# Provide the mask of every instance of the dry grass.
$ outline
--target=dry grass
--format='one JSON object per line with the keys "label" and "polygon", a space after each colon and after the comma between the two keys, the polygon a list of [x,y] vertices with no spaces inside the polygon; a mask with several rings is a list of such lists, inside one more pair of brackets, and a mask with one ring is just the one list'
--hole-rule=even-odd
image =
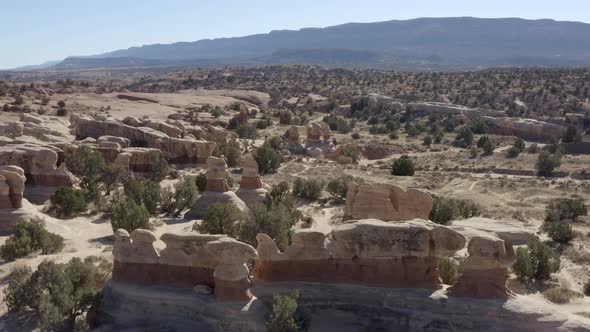
{"label": "dry grass", "polygon": [[543,296],[549,301],[556,304],[565,304],[570,303],[572,300],[584,297],[579,293],[569,289],[560,287],[554,287],[543,292]]}

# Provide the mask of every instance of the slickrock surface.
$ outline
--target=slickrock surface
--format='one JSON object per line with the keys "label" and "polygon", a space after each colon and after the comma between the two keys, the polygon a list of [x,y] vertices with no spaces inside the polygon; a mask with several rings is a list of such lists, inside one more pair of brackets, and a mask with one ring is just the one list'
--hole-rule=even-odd
{"label": "slickrock surface", "polygon": [[409,189],[405,191],[398,186],[387,184],[365,184],[349,183],[344,214],[344,220],[356,219],[366,219],[371,218],[388,221],[399,221],[417,219],[425,219],[427,220],[433,205],[433,201],[430,195],[417,189]]}

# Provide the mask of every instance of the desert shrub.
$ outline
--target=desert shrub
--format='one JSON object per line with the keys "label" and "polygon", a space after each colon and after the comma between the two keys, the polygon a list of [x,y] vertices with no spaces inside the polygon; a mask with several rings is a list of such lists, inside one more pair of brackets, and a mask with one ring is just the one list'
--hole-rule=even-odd
{"label": "desert shrub", "polygon": [[66,116],[67,114],[67,110],[64,108],[58,108],[57,112],[56,110],[56,115],[59,116]]}
{"label": "desert shrub", "polygon": [[224,159],[228,165],[228,167],[237,167],[241,154],[239,143],[235,142],[230,143],[226,143],[218,144],[215,151],[214,151],[213,155],[219,157],[223,156]]}
{"label": "desert shrub", "polygon": [[398,131],[393,131],[389,133],[388,137],[393,140],[398,139],[399,137],[398,133],[396,132]]}
{"label": "desert shrub", "polygon": [[535,238],[529,242],[527,246],[518,248],[516,252],[516,260],[512,268],[519,280],[524,281],[530,281],[534,280],[539,281],[548,279],[552,273],[558,272],[560,269],[561,261],[559,256],[553,252],[551,248],[536,238]]}
{"label": "desert shrub", "polygon": [[246,139],[256,139],[258,136],[257,130],[254,126],[247,124],[241,124],[237,127],[236,132],[239,137],[239,138]]}
{"label": "desert shrub", "polygon": [[455,140],[456,144],[457,144],[464,147],[470,146],[473,142],[474,138],[473,133],[469,128],[465,127],[464,127],[459,130]]}
{"label": "desert shrub", "polygon": [[430,135],[426,135],[423,140],[423,144],[426,146],[430,146],[432,143],[432,137]]}
{"label": "desert shrub", "polygon": [[345,145],[342,145],[340,148],[343,156],[351,158],[352,159],[353,163],[357,163],[360,159],[361,155],[359,148],[354,145],[349,144]]}
{"label": "desert shrub", "polygon": [[71,155],[67,156],[65,160],[67,168],[75,175],[79,177],[81,181],[80,186],[84,189],[88,190],[95,186],[102,177],[105,167],[105,163],[104,159],[100,153],[85,145],[82,145],[77,148]]}
{"label": "desert shrub", "polygon": [[554,221],[552,222],[545,222],[543,225],[542,230],[547,233],[552,240],[560,243],[567,244],[572,240],[574,236],[572,226],[566,222],[562,221]]}
{"label": "desert shrub", "polygon": [[478,148],[483,148],[483,147],[486,143],[487,142],[491,141],[491,138],[490,140],[489,136],[484,135],[479,138],[476,144]]}
{"label": "desert shrub", "polygon": [[166,178],[170,174],[171,168],[168,162],[164,157],[159,154],[152,156],[152,166],[151,170],[148,175],[151,180],[158,182],[160,182]]}
{"label": "desert shrub", "polygon": [[557,154],[551,154],[546,151],[542,151],[539,155],[538,159],[535,165],[538,175],[546,177],[551,176],[555,168],[559,167],[561,162],[561,155]]}
{"label": "desert shrub", "polygon": [[207,178],[205,173],[199,173],[195,178],[195,182],[199,192],[201,193],[205,191],[206,190],[207,182]]}
{"label": "desert shrub", "polygon": [[159,183],[152,181],[143,181],[130,177],[124,184],[124,191],[127,198],[133,201],[138,205],[143,205],[147,210],[150,215],[155,216],[159,211],[158,209],[161,202],[161,189]]}
{"label": "desert shrub", "polygon": [[166,187],[161,188],[160,193],[161,199],[161,203],[160,210],[164,213],[169,215],[174,213],[176,211],[175,198],[175,194],[171,187],[170,186],[166,186]]}
{"label": "desert shrub", "polygon": [[587,207],[582,199],[559,199],[551,201],[546,207],[545,221],[558,221],[567,220],[576,221],[578,217],[587,215],[588,211]]}
{"label": "desert shrub", "polygon": [[277,204],[269,207],[265,205],[256,205],[251,208],[245,220],[242,224],[240,228],[239,240],[248,243],[252,245],[256,245],[256,234],[263,233],[271,237],[279,248],[279,249],[284,250],[288,247],[291,236],[291,228],[295,223],[287,207],[283,204]]}
{"label": "desert shrub", "polygon": [[507,157],[510,158],[514,158],[518,157],[521,152],[521,150],[513,146],[507,150]]}
{"label": "desert shrub", "polygon": [[86,196],[84,191],[75,189],[70,187],[59,187],[54,193],[51,197],[51,207],[60,215],[68,217],[75,213],[84,212],[87,208]]}
{"label": "desert shrub", "polygon": [[396,159],[393,163],[391,167],[391,174],[397,176],[413,176],[414,174],[414,164],[412,160],[407,156],[404,155],[398,159]]}
{"label": "desert shrub", "polygon": [[526,144],[524,140],[521,138],[516,138],[513,144],[513,147],[519,150],[519,152],[524,152],[526,148]]}
{"label": "desert shrub", "polygon": [[533,143],[526,149],[527,153],[532,154],[534,154],[539,153],[540,149],[538,145],[535,143]]}
{"label": "desert shrub", "polygon": [[565,304],[570,303],[572,299],[581,298],[584,296],[579,293],[569,289],[562,287],[555,287],[547,290],[543,292],[543,296],[549,301],[556,304]]}
{"label": "desert shrub", "polygon": [[484,155],[492,155],[494,150],[495,150],[495,146],[491,140],[489,139],[484,142],[483,147]]}
{"label": "desert shrub", "polygon": [[476,134],[483,134],[487,133],[489,129],[487,123],[481,119],[472,126],[472,132]]}
{"label": "desert shrub", "polygon": [[175,210],[176,210],[175,214],[178,215],[183,211],[193,206],[197,199],[199,195],[199,191],[197,187],[197,179],[193,176],[184,176],[175,186],[175,193],[174,198]]}
{"label": "desert shrub", "polygon": [[590,296],[590,279],[584,284],[583,289],[583,291],[584,295],[589,296]]}
{"label": "desert shrub", "polygon": [[568,126],[568,127],[564,132],[562,136],[562,142],[565,143],[570,143],[575,141],[579,141],[580,137],[577,132],[577,130],[575,126]]}
{"label": "desert shrub", "polygon": [[322,181],[315,179],[307,179],[297,178],[293,184],[293,188],[292,193],[294,197],[311,200],[315,200],[320,197],[324,187],[324,183]]}
{"label": "desert shrub", "polygon": [[302,312],[299,308],[298,299],[299,301],[299,292],[295,292],[290,295],[280,295],[274,294],[272,302],[272,310],[266,323],[268,332],[294,332],[305,331],[307,328],[307,320]]}
{"label": "desert shrub", "polygon": [[74,258],[65,264],[57,264],[51,261],[42,261],[35,272],[28,268],[15,268],[8,277],[9,281],[5,293],[4,301],[11,312],[21,313],[27,311],[32,310],[38,318],[38,322],[40,330],[51,331],[72,330],[76,317],[89,310],[95,301],[100,291],[99,279],[102,274],[99,267],[91,260],[87,259],[83,261],[78,258]]}
{"label": "desert shrub", "polygon": [[193,229],[203,234],[224,234],[234,238],[238,236],[239,228],[239,223],[242,218],[242,212],[235,206],[231,204],[221,203],[213,203],[208,206],[202,221],[203,222],[194,224]]}
{"label": "desert shrub", "polygon": [[351,134],[351,138],[355,140],[357,140],[361,138],[360,134],[357,132],[355,132]]}
{"label": "desert shrub", "polygon": [[348,183],[355,181],[354,177],[349,175],[345,175],[334,179],[332,179],[327,183],[326,187],[326,191],[332,195],[336,199],[342,200],[345,199],[348,191]]}
{"label": "desert shrub", "polygon": [[340,133],[345,134],[349,133],[352,129],[352,126],[349,121],[339,116],[333,115],[328,115],[323,118],[323,122],[327,123],[332,131],[336,131]]}
{"label": "desert shrub", "polygon": [[273,148],[267,140],[259,149],[256,154],[255,158],[257,163],[259,167],[259,171],[262,175],[270,173],[275,173],[281,165],[282,161],[282,157],[279,151]]}
{"label": "desert shrub", "polygon": [[108,164],[104,169],[104,171],[100,180],[104,185],[106,195],[109,195],[112,190],[117,186],[125,182],[130,177],[130,173],[128,169],[119,165],[113,164]]}
{"label": "desert shrub", "polygon": [[45,222],[38,218],[25,222],[18,222],[15,228],[14,234],[7,239],[4,245],[0,246],[0,256],[6,261],[11,261],[23,257],[40,250],[42,255],[54,254],[61,251],[64,246],[64,238],[58,235],[48,232],[45,228]]}
{"label": "desert shrub", "polygon": [[438,267],[440,275],[444,284],[451,285],[455,284],[463,271],[464,265],[464,261],[457,262],[455,259],[449,258],[441,258],[438,263]]}
{"label": "desert shrub", "polygon": [[117,231],[119,229],[124,229],[130,233],[136,229],[149,229],[149,213],[144,205],[141,205],[130,199],[124,199],[116,203],[113,207],[111,224],[113,231]]}
{"label": "desert shrub", "polygon": [[442,197],[433,195],[433,207],[429,215],[429,220],[439,224],[447,224],[451,221],[460,218],[470,218],[480,214],[481,210],[478,204],[470,200],[464,200],[447,197]]}

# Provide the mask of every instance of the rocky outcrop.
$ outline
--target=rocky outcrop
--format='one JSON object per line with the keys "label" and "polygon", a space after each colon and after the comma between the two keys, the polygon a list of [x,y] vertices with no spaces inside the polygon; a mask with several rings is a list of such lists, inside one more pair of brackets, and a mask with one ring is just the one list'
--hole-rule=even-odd
{"label": "rocky outcrop", "polygon": [[514,136],[527,140],[540,141],[549,141],[560,137],[565,130],[564,126],[536,120],[512,117],[495,117],[483,116],[482,119],[489,127],[488,131],[492,134]]}
{"label": "rocky outcrop", "polygon": [[114,163],[125,168],[130,170],[134,172],[151,172],[154,162],[158,157],[162,156],[162,152],[160,150],[151,148],[134,148],[130,148],[122,149],[114,161]]}
{"label": "rocky outcrop", "polygon": [[159,131],[164,133],[170,137],[175,138],[181,138],[184,134],[182,130],[176,126],[173,125],[165,122],[157,121],[153,120],[143,121],[142,125]]}
{"label": "rocky outcrop", "polygon": [[113,281],[148,286],[163,286],[192,289],[197,286],[204,285],[212,288],[218,301],[229,302],[247,302],[251,299],[249,273],[246,262],[257,257],[257,251],[249,245],[223,235],[177,234],[166,233],[159,238],[167,246],[160,251],[154,247],[154,243],[158,238],[150,231],[138,229],[129,234],[126,230],[119,230],[115,233]]}
{"label": "rocky outcrop", "polygon": [[11,144],[0,146],[0,166],[12,165],[17,166],[23,169],[29,185],[37,185],[54,187],[63,186],[72,186],[75,181],[74,177],[66,168],[64,163],[58,164],[59,154],[64,154],[61,149],[50,146],[22,143],[24,144]]}
{"label": "rocky outcrop", "polygon": [[236,133],[233,132],[220,127],[209,125],[208,124],[203,126],[187,126],[186,129],[187,134],[192,135],[196,138],[217,143],[218,144],[226,144],[230,143],[235,142],[238,137]]}
{"label": "rocky outcrop", "polygon": [[245,202],[248,207],[263,202],[265,197],[268,192],[263,186],[259,173],[259,168],[257,162],[252,155],[245,155],[242,173],[242,177],[240,183],[240,187],[236,193],[239,198]]}
{"label": "rocky outcrop", "polygon": [[359,184],[352,182],[348,186],[348,190],[346,198],[346,204],[344,212],[344,220],[355,219],[355,220],[372,218],[387,221],[400,221],[416,219],[423,219],[427,220],[433,205],[432,197],[429,194],[416,189],[412,189],[404,190],[394,185],[386,184]]}
{"label": "rocky outcrop", "polygon": [[23,169],[17,166],[0,166],[0,209],[19,209],[23,206],[22,202],[25,189],[25,183],[26,179]]}
{"label": "rocky outcrop", "polygon": [[335,148],[334,144],[330,141],[331,135],[331,131],[328,124],[323,122],[321,123],[314,123],[306,127],[306,140],[305,144],[306,154],[313,157],[317,157],[334,152]]}
{"label": "rocky outcrop", "polygon": [[102,136],[97,139],[97,144],[101,147],[109,147],[121,149],[122,148],[126,148],[130,147],[131,143],[129,139],[123,137],[107,136]]}
{"label": "rocky outcrop", "polygon": [[395,223],[389,223],[373,219],[366,219],[338,226],[327,236],[321,232],[307,229],[298,231],[293,235],[291,246],[281,253],[268,235],[262,233],[257,236],[259,256],[255,265],[254,275],[256,279],[271,282],[293,281],[302,282],[318,282],[332,284],[341,283],[390,288],[420,288],[437,289],[441,287],[440,276],[437,268],[438,258],[450,256],[465,246],[465,240],[462,235],[445,227],[423,220],[417,220]]}
{"label": "rocky outcrop", "polygon": [[305,147],[301,144],[300,139],[299,128],[296,126],[291,126],[284,132],[283,138],[287,145],[289,151],[294,154],[305,154]]}
{"label": "rocky outcrop", "polygon": [[498,237],[491,235],[483,235],[472,238],[468,245],[468,249],[469,257],[466,259],[463,272],[457,283],[450,288],[448,294],[451,296],[507,299],[511,294],[506,285],[508,277],[508,268],[514,263],[515,259],[512,243],[505,241]]}
{"label": "rocky outcrop", "polygon": [[279,113],[279,124],[284,125],[289,125],[291,124],[294,117],[293,113],[291,111],[287,110],[281,110]]}
{"label": "rocky outcrop", "polygon": [[232,204],[242,211],[248,210],[246,205],[229,187],[226,179],[229,174],[228,167],[225,161],[222,158],[212,157],[207,158],[207,171],[206,175],[207,179],[207,185],[206,190],[197,200],[189,212],[184,216],[187,218],[199,219],[203,217],[206,212],[208,206],[213,203],[219,203]]}

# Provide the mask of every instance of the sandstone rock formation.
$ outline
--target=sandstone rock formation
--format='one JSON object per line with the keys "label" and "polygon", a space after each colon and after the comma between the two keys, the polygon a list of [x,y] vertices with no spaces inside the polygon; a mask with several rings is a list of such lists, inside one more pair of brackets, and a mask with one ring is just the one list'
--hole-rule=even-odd
{"label": "sandstone rock formation", "polygon": [[315,157],[333,152],[335,148],[334,144],[330,141],[331,135],[331,131],[328,124],[323,122],[321,123],[314,123],[306,127],[306,140],[305,144],[306,154]]}
{"label": "sandstone rock formation", "polygon": [[23,169],[17,166],[0,166],[0,209],[18,209],[22,208],[22,203],[25,187],[26,176]]}
{"label": "sandstone rock formation", "polygon": [[240,187],[236,193],[237,196],[245,202],[247,206],[252,206],[258,203],[262,203],[268,191],[264,189],[259,173],[259,168],[257,163],[253,156],[249,154],[245,156],[242,172],[242,177],[240,183]]}
{"label": "sandstone rock formation", "polygon": [[288,110],[281,110],[279,114],[279,124],[284,125],[290,125],[292,121],[294,116],[292,112]]}
{"label": "sandstone rock formation", "polygon": [[486,122],[489,127],[489,133],[499,135],[503,135],[516,136],[526,140],[544,141],[559,138],[565,130],[565,127],[556,124],[530,119],[510,117],[493,117],[485,116],[481,119]]}
{"label": "sandstone rock formation", "polygon": [[268,235],[262,233],[257,236],[259,257],[255,265],[254,275],[256,279],[268,282],[291,281],[303,282],[342,283],[391,288],[422,288],[437,289],[441,287],[439,273],[437,267],[439,257],[448,257],[465,246],[465,240],[462,235],[443,226],[423,220],[417,220],[395,223],[389,223],[373,219],[366,219],[338,226],[327,236],[320,232],[308,229],[297,231],[293,236],[291,246],[281,253]]}
{"label": "sandstone rock formation", "polygon": [[23,143],[21,144],[11,144],[0,146],[0,166],[12,165],[17,166],[23,169],[27,179],[28,184],[54,187],[63,186],[72,186],[75,180],[74,176],[65,168],[65,163],[61,163],[58,167],[58,161],[63,153],[61,149],[50,146]]}
{"label": "sandstone rock formation", "polygon": [[505,299],[511,294],[506,285],[508,277],[508,268],[514,263],[515,259],[512,243],[503,240],[498,237],[491,235],[483,235],[472,238],[468,245],[468,249],[469,257],[466,259],[463,273],[455,285],[450,288],[448,292],[449,296],[464,297],[496,298]]}
{"label": "sandstone rock formation", "polygon": [[242,211],[246,211],[248,209],[246,205],[229,187],[226,179],[229,174],[227,164],[222,158],[214,157],[209,157],[207,160],[207,171],[206,175],[207,179],[207,184],[206,191],[201,194],[192,208],[186,215],[185,218],[199,219],[203,217],[209,205],[213,203],[219,203],[232,204]]}
{"label": "sandstone rock formation", "polygon": [[296,126],[290,126],[286,131],[283,136],[283,138],[286,142],[289,151],[294,154],[305,154],[305,147],[301,144],[300,139],[299,128]]}
{"label": "sandstone rock formation", "polygon": [[126,148],[121,150],[114,161],[114,163],[130,170],[134,172],[150,172],[152,169],[154,161],[160,156],[162,156],[162,152],[160,150],[151,148]]}
{"label": "sandstone rock formation", "polygon": [[414,189],[409,189],[405,191],[397,186],[388,184],[365,184],[349,183],[344,214],[344,220],[354,219],[355,220],[372,218],[387,221],[400,221],[416,219],[423,219],[427,220],[433,205],[432,197],[427,193]]}
{"label": "sandstone rock formation", "polygon": [[250,115],[248,109],[245,105],[241,104],[240,104],[238,116],[238,123],[243,124],[247,123],[249,121]]}
{"label": "sandstone rock formation", "polygon": [[[131,143],[129,139],[121,137],[109,136],[102,136],[97,139],[97,144],[102,147],[115,147],[122,148],[126,148],[130,147]],[[111,144],[117,144],[117,146],[116,146]]]}
{"label": "sandstone rock formation", "polygon": [[218,301],[239,302],[249,301],[251,297],[250,289],[249,270],[246,264],[248,260],[256,258],[257,254],[256,250],[251,246],[222,235],[178,234],[165,233],[159,238],[167,246],[159,252],[153,245],[158,239],[151,231],[137,229],[130,234],[124,230],[118,230],[115,234],[116,241],[113,250],[114,260],[113,281],[142,285],[174,287],[192,289],[198,285],[206,285],[212,288]]}

